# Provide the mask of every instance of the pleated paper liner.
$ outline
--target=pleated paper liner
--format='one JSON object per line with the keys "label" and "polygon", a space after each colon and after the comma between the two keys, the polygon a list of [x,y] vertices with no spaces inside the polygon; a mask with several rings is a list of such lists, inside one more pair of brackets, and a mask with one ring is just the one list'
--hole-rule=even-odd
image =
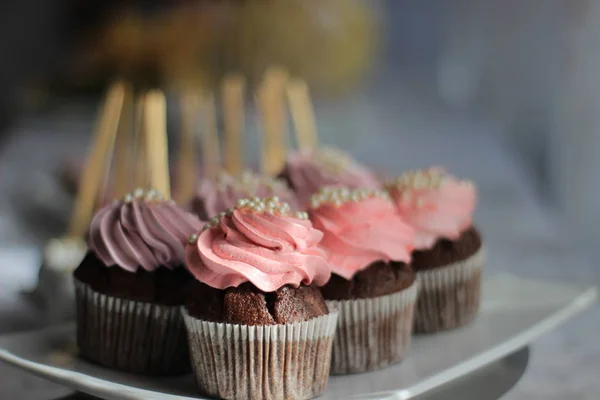
{"label": "pleated paper liner", "polygon": [[190,371],[189,354],[185,329],[179,306],[167,306],[129,300],[106,295],[96,292],[88,285],[74,279],[76,299],[77,341],[82,357],[109,368],[134,373],[162,376],[179,375]]}
{"label": "pleated paper liner", "polygon": [[481,290],[481,278],[483,267],[485,263],[485,250],[481,247],[475,254],[465,260],[443,267],[416,273],[420,288],[415,315],[415,333],[431,333],[455,328],[469,323],[476,315],[479,309]]}
{"label": "pleated paper liner", "polygon": [[228,400],[265,400],[288,399],[293,400],[310,399],[319,395],[325,390],[329,376],[331,349],[338,313],[333,311],[326,315],[304,322],[282,325],[250,326],[210,322],[191,317],[183,307],[182,310],[188,334],[193,369],[200,390],[203,394]]}
{"label": "pleated paper liner", "polygon": [[366,299],[334,301],[327,301],[329,307],[338,309],[339,314],[337,331],[333,346],[331,375],[358,373],[376,370],[398,362],[402,360],[410,343],[413,321],[413,312],[418,290],[418,284],[416,280],[410,287],[393,294]]}

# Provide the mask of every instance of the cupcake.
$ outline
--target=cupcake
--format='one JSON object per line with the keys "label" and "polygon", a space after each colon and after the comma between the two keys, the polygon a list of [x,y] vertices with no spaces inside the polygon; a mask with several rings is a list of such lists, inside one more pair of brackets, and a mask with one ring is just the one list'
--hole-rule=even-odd
{"label": "cupcake", "polygon": [[481,275],[485,260],[481,236],[471,222],[476,202],[476,191],[472,182],[458,179],[448,174],[438,167],[424,170],[408,172],[385,185],[397,206],[398,212],[415,230],[415,250],[412,256],[412,267],[416,271],[420,284],[420,292],[415,317],[415,331],[419,333],[427,333],[450,329],[466,324],[474,318],[479,308],[480,298]]}
{"label": "cupcake", "polygon": [[413,319],[413,311],[417,293],[415,274],[409,266],[414,236],[413,230],[397,214],[388,194],[382,190],[335,188],[324,188],[311,197],[309,216],[315,227],[325,233],[321,245],[325,252],[332,271],[332,278],[321,290],[330,308],[337,308],[339,312],[337,333],[333,345],[331,374],[344,374],[364,372],[379,369],[400,361],[403,357],[410,341]]}
{"label": "cupcake", "polygon": [[197,217],[178,208],[173,202],[165,200],[155,191],[145,192],[138,188],[134,193],[99,210],[92,220],[88,238],[89,252],[74,273],[76,305],[77,343],[83,357],[103,366],[128,372],[152,375],[178,375],[189,371],[189,353],[180,308],[184,301],[184,287],[193,279],[184,267],[185,246],[188,236],[203,226]]}
{"label": "cupcake", "polygon": [[293,210],[299,209],[295,195],[283,180],[262,175],[253,172],[249,170],[245,170],[238,176],[233,176],[225,172],[221,172],[216,179],[203,179],[196,194],[191,201],[190,205],[190,209],[202,219],[207,220],[211,217],[232,207],[236,206],[238,199],[257,197],[262,198],[276,196],[290,205]]}
{"label": "cupcake", "polygon": [[321,187],[330,186],[337,186],[351,188],[380,189],[380,182],[375,174],[370,170],[354,161],[347,153],[331,148],[320,148],[320,149],[300,151],[289,154],[285,167],[280,176],[287,181],[289,186],[293,189],[302,205],[306,206],[311,195],[317,192]]}
{"label": "cupcake", "polygon": [[289,205],[273,197],[262,200],[240,200],[235,207],[215,218],[199,234],[192,236],[186,250],[186,265],[197,281],[191,286],[184,311],[194,372],[201,393],[213,397],[227,399],[310,399],[323,392],[328,380],[332,342],[336,327],[337,313],[329,310],[317,286],[325,284],[331,275],[323,251],[317,246],[323,234],[314,228],[305,212],[292,212]]}

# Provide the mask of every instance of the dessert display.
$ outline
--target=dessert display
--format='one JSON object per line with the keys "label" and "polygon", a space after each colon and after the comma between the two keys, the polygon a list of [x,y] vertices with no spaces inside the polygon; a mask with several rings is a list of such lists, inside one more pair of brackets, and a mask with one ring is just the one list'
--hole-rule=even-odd
{"label": "dessert display", "polygon": [[158,375],[180,374],[189,371],[187,342],[179,309],[184,302],[184,287],[192,278],[184,267],[184,246],[189,236],[203,225],[195,216],[182,210],[155,190],[145,191],[140,189],[101,209],[93,218],[88,235],[89,252],[74,273],[77,315],[77,341],[82,357],[107,367],[135,373]]}
{"label": "dessert display", "polygon": [[339,309],[338,329],[334,341],[331,374],[346,374],[376,370],[402,360],[410,341],[417,290],[416,276],[409,266],[414,239],[414,230],[398,216],[388,194],[384,190],[353,189],[343,188],[324,188],[312,196],[310,202],[309,217],[315,227],[324,233],[321,243],[332,271],[332,278],[321,290],[331,308]]}
{"label": "dessert display", "polygon": [[331,148],[323,147],[321,148],[307,149],[289,154],[284,168],[280,175],[296,193],[301,204],[307,205],[309,198],[321,188],[327,186],[342,186],[348,188],[379,189],[381,184],[376,175],[352,159],[347,153]]}
{"label": "dessert display", "polygon": [[472,182],[458,179],[448,174],[442,168],[431,168],[424,170],[407,172],[385,185],[396,203],[399,214],[415,229],[415,250],[412,255],[413,260],[411,265],[416,272],[420,283],[420,292],[415,315],[415,332],[420,333],[429,333],[454,328],[470,322],[475,316],[479,308],[482,270],[485,262],[481,236],[472,223],[473,214],[476,202],[476,190]]}
{"label": "dessert display", "polygon": [[293,211],[299,211],[300,209],[295,195],[286,184],[285,181],[256,173],[249,170],[245,170],[237,176],[233,176],[222,170],[215,179],[203,179],[200,183],[197,191],[191,201],[190,206],[191,210],[198,215],[201,219],[205,220],[236,205],[238,200],[245,198],[258,197],[262,198],[267,197],[276,196],[284,202],[288,203]]}
{"label": "dessert display", "polygon": [[[477,196],[473,185],[435,168],[408,172],[384,184],[376,174],[342,151],[319,145],[306,84],[273,67],[253,97],[262,123],[260,173],[244,166],[241,143],[244,123],[244,81],[236,76],[226,78],[220,98],[213,93],[187,96],[183,102],[176,189],[171,191],[167,153],[165,99],[161,92],[152,91],[140,95],[141,112],[133,127],[142,125],[137,137],[115,139],[126,100],[125,91],[105,113],[95,145],[81,180],[68,237],[76,243],[88,242],[68,257],[60,252],[72,243],[66,240],[50,248],[48,259],[73,264],[86,254],[74,272],[77,336],[81,357],[111,369],[154,376],[177,375],[192,371],[201,394],[223,399],[310,399],[324,392],[329,376],[376,371],[401,361],[407,353],[413,333],[431,333],[467,324],[478,312],[483,255],[481,237],[471,222]],[[92,213],[105,193],[101,193],[113,146],[116,150],[112,190],[121,194],[125,188],[140,187]],[[221,157],[216,98],[223,100],[225,158]],[[197,172],[194,128],[201,127],[203,178]],[[299,150],[287,152],[286,126],[291,115]],[[283,103],[287,99],[290,115]]]}
{"label": "dessert display", "polygon": [[313,227],[305,212],[291,210],[290,206],[276,197],[240,199],[236,206],[211,219],[198,234],[192,236],[186,249],[186,265],[197,281],[190,287],[184,314],[188,334],[193,370],[202,394],[224,399],[310,399],[323,392],[329,376],[331,349],[338,313],[328,308],[318,288],[328,281],[331,274],[323,251],[318,245],[324,234]]}

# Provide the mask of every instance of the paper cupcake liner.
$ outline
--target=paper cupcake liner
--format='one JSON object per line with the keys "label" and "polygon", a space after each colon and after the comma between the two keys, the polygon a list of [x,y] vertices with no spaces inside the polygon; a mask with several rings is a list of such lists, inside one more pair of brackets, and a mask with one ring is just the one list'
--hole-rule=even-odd
{"label": "paper cupcake liner", "polygon": [[396,293],[375,298],[337,301],[327,301],[328,307],[337,309],[339,313],[337,330],[333,345],[331,375],[357,373],[376,370],[401,361],[410,343],[413,323],[413,313],[418,290],[418,284],[416,280],[410,287]]}
{"label": "paper cupcake liner", "polygon": [[177,375],[190,372],[189,353],[184,325],[179,306],[167,306],[129,300],[106,295],[96,292],[87,285],[75,279],[77,342],[82,356],[91,361],[109,368],[135,373],[151,375]]}
{"label": "paper cupcake liner", "polygon": [[474,318],[478,311],[480,302],[481,282],[481,275],[485,260],[485,253],[483,247],[473,255],[465,260],[443,267],[425,271],[417,272],[420,288],[415,315],[415,324],[414,329],[415,333],[431,333],[455,328],[468,323]]}
{"label": "paper cupcake liner", "polygon": [[327,315],[303,322],[283,325],[251,326],[210,322],[191,317],[184,308],[183,313],[188,335],[193,370],[200,390],[206,395],[229,400],[242,400],[309,399],[317,396],[325,390],[328,380],[331,356],[331,348],[337,320],[337,311],[332,311]]}

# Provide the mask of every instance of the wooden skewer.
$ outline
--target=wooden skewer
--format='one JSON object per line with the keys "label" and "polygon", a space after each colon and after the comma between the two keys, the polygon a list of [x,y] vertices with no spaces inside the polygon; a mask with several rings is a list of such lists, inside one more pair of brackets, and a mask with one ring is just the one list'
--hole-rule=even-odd
{"label": "wooden skewer", "polygon": [[161,192],[166,199],[171,196],[168,157],[168,147],[166,131],[166,102],[164,94],[160,91],[154,90],[147,93],[145,99],[145,112],[144,116],[146,137],[146,153],[148,156],[151,174],[150,178],[151,186]]}
{"label": "wooden skewer", "polygon": [[200,107],[200,100],[198,95],[189,93],[181,97],[181,127],[179,149],[179,157],[177,169],[177,181],[176,200],[179,204],[183,204],[189,200],[194,193],[197,177],[197,166],[195,146],[195,140],[198,120],[197,113]]}
{"label": "wooden skewer", "polygon": [[295,134],[298,147],[302,150],[309,149],[313,149],[318,147],[318,136],[314,111],[310,98],[308,86],[305,81],[298,79],[292,79],[286,86],[286,93],[295,130]]}
{"label": "wooden skewer", "polygon": [[144,115],[145,97],[143,93],[137,97],[135,106],[134,129],[133,133],[134,151],[134,160],[136,160],[134,168],[134,186],[144,188],[149,186],[150,182],[149,178],[150,174],[146,152]]}
{"label": "wooden skewer", "polygon": [[271,175],[277,174],[283,166],[285,162],[287,143],[287,117],[284,100],[283,93],[287,76],[284,71],[278,68],[271,68],[265,75],[264,81],[258,91],[258,102],[261,112],[264,134],[261,157],[261,168],[263,173]]}
{"label": "wooden skewer", "polygon": [[102,178],[107,169],[109,159],[113,149],[121,115],[125,94],[125,88],[123,83],[119,82],[114,84],[109,88],[104,105],[97,122],[94,137],[94,143],[83,171],[80,188],[75,200],[75,204],[68,231],[68,237],[83,238],[87,231],[94,211]]}
{"label": "wooden skewer", "polygon": [[202,126],[201,139],[203,159],[203,167],[204,175],[210,178],[214,178],[219,170],[221,161],[219,140],[217,131],[216,108],[214,94],[210,93],[205,93],[202,97],[201,113],[202,117]]}
{"label": "wooden skewer", "polygon": [[226,77],[222,87],[222,96],[224,123],[225,159],[225,168],[230,174],[235,175],[241,173],[243,166],[243,159],[242,148],[243,150],[242,135],[244,128],[244,77],[237,75]]}
{"label": "wooden skewer", "polygon": [[114,197],[121,198],[127,193],[133,189],[133,172],[136,165],[131,161],[135,160],[133,152],[135,143],[133,139],[132,131],[133,97],[132,91],[130,86],[126,84],[125,89],[123,108],[121,117],[117,133],[115,148],[114,173]]}

